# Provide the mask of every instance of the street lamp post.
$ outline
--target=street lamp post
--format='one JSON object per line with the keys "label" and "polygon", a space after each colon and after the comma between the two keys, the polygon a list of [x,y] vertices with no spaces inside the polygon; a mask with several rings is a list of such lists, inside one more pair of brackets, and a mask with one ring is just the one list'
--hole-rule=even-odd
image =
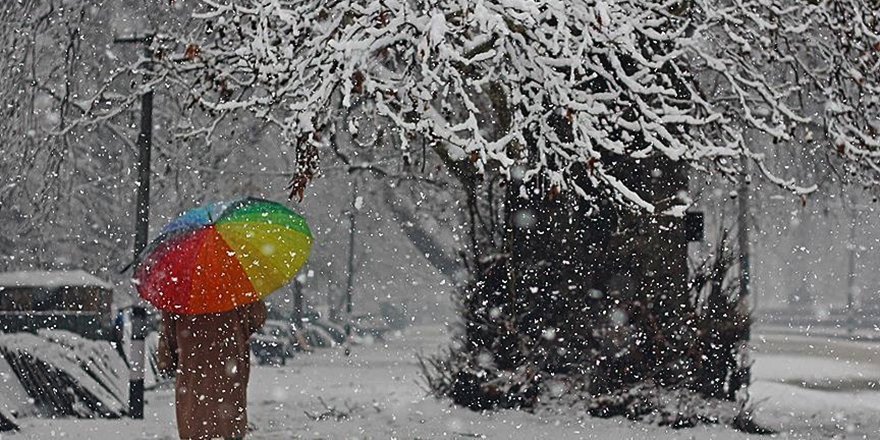
{"label": "street lamp post", "polygon": [[[138,154],[137,167],[136,218],[134,248],[134,258],[138,258],[147,245],[149,229],[150,197],[150,168],[151,158],[153,91],[149,90],[141,95],[141,107],[140,130],[137,140]],[[132,419],[144,419],[144,393],[145,341],[147,334],[147,315],[145,306],[140,299],[136,297],[131,316],[132,329],[130,347],[129,414]],[[153,39],[153,34],[141,36],[114,39],[116,44],[144,44],[144,57],[150,59],[152,55],[149,48]]]}
{"label": "street lamp post", "polygon": [[847,326],[847,332],[851,337],[854,332],[856,323],[855,312],[856,268],[858,254],[858,246],[856,242],[856,232],[858,217],[862,207],[855,206],[850,209],[850,217],[851,221],[848,241],[847,245],[848,251],[848,265],[847,286],[846,290],[847,298],[846,314]]}
{"label": "street lamp post", "polygon": [[358,192],[357,180],[353,184],[351,205],[348,213],[350,230],[349,231],[348,253],[347,276],[345,299],[345,310],[346,318],[345,331],[347,339],[351,336],[352,310],[355,270],[355,246],[357,211],[359,207],[357,202]]}

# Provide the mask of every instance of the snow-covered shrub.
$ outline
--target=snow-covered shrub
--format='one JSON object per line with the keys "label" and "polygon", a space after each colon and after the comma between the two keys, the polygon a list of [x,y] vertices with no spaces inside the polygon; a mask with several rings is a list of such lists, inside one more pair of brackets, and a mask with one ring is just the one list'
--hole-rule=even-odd
{"label": "snow-covered shrub", "polygon": [[50,416],[72,416],[86,418],[100,417],[119,418],[127,412],[128,392],[125,362],[107,341],[89,340],[68,332],[59,330],[40,330],[37,335],[29,333],[14,333],[0,335],[0,353],[5,359],[40,412]]}
{"label": "snow-covered shrub", "polygon": [[[519,312],[512,316],[505,272],[509,262],[500,258],[487,265],[486,274],[459,295],[459,308],[463,321],[460,337],[447,352],[422,360],[423,372],[430,390],[473,409],[500,407],[530,408],[555,400],[576,404],[597,417],[622,416],[681,428],[704,422],[738,424],[737,408],[746,406],[750,364],[746,352],[751,319],[737,287],[735,251],[723,233],[714,255],[693,267],[691,280],[677,295],[685,299],[662,311],[676,317],[651,315],[647,309],[661,306],[660,300],[646,307],[644,297],[620,284],[613,271],[601,269],[599,273],[612,274],[604,284],[613,290],[607,293],[594,288],[585,295],[550,289],[553,295],[529,294],[529,290],[518,292]],[[610,247],[601,247],[603,253],[612,253],[611,262],[631,252],[625,248],[620,255],[612,252]],[[668,322],[678,322],[682,328],[664,328]],[[552,265],[540,269],[553,275]],[[572,271],[559,271],[570,276]]]}

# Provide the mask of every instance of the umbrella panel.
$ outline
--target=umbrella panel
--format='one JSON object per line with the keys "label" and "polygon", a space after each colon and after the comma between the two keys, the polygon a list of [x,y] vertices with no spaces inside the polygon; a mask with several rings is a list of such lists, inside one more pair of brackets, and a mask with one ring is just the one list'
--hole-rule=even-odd
{"label": "umbrella panel", "polygon": [[235,223],[219,223],[216,228],[234,252],[257,292],[263,297],[273,292],[287,283],[305,263],[311,243],[311,238],[284,226],[256,223]]}
{"label": "umbrella panel", "polygon": [[150,263],[142,266],[144,271],[137,277],[144,281],[139,290],[144,298],[160,309],[183,314],[201,314],[232,310],[236,307],[255,301],[260,298],[231,248],[226,243],[213,225],[199,230],[176,237],[162,244],[151,256]]}
{"label": "umbrella panel", "polygon": [[293,213],[282,206],[274,203],[253,203],[231,211],[223,215],[217,222],[218,225],[234,223],[256,224],[254,223],[280,225],[301,233],[311,238],[311,232],[308,227],[304,218],[297,215],[292,215]]}
{"label": "umbrella panel", "polygon": [[186,309],[186,313],[193,314],[199,314],[231,310],[239,306],[259,300],[259,296],[232,250],[217,231],[214,226],[206,228],[206,233],[192,273],[192,284],[190,288],[190,299]]}
{"label": "umbrella panel", "polygon": [[188,302],[190,287],[192,283],[191,275],[196,264],[201,245],[207,234],[206,230],[178,236],[161,243],[151,254],[147,263],[139,267],[137,277],[140,282],[138,289],[142,297],[160,309],[172,311],[182,310]]}

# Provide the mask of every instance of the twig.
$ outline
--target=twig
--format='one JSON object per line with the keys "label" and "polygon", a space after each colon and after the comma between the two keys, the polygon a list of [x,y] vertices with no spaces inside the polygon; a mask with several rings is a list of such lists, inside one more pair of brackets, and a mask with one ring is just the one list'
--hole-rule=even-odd
{"label": "twig", "polygon": [[346,411],[340,411],[334,406],[330,406],[322,397],[318,397],[318,401],[324,406],[325,411],[317,414],[310,413],[309,411],[304,411],[305,415],[314,421],[321,421],[330,420],[341,421],[350,419],[356,408],[351,406],[348,402],[345,402]]}

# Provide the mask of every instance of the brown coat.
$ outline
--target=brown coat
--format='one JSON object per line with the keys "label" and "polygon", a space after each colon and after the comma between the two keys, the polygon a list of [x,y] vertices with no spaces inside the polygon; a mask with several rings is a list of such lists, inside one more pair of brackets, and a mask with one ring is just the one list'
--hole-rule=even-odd
{"label": "brown coat", "polygon": [[165,374],[176,372],[176,410],[178,429],[181,439],[242,438],[248,429],[246,408],[250,361],[249,337],[264,324],[266,317],[265,304],[259,301],[229,312],[198,315],[180,315],[163,312],[163,330],[161,334],[159,348],[159,368]]}

